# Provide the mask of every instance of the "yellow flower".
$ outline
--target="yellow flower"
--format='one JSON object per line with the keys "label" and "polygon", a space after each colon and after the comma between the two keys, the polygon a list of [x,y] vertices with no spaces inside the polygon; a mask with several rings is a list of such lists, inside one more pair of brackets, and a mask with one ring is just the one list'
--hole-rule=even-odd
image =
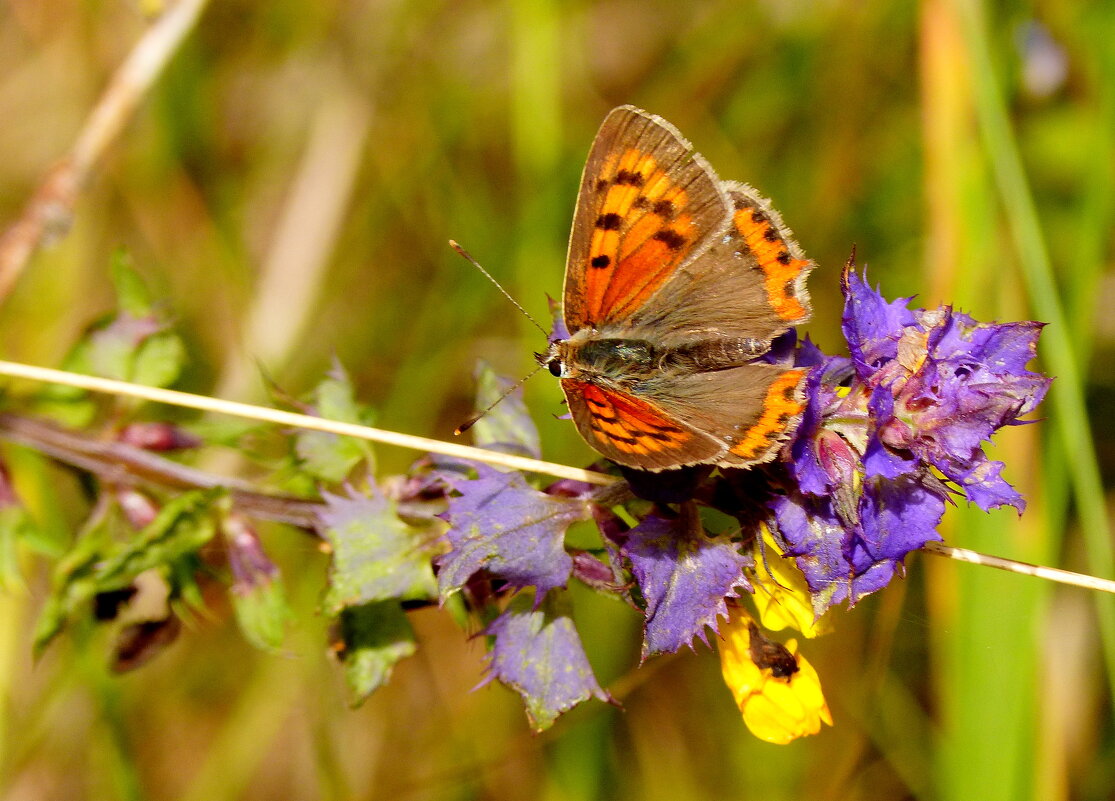
{"label": "yellow flower", "polygon": [[812,605],[811,598],[804,576],[791,559],[787,559],[764,523],[761,527],[763,548],[756,548],[754,581],[755,591],[753,597],[763,626],[770,631],[779,631],[786,628],[793,628],[809,639],[824,633],[830,628],[827,618],[816,619]]}
{"label": "yellow flower", "polygon": [[720,645],[722,674],[740,709],[745,723],[754,735],[770,743],[786,744],[800,737],[818,733],[822,722],[832,726],[832,718],[824,698],[816,671],[804,657],[798,654],[796,640],[789,640],[785,647],[765,637],[748,614],[738,609],[733,609],[728,622],[720,629],[723,641]]}

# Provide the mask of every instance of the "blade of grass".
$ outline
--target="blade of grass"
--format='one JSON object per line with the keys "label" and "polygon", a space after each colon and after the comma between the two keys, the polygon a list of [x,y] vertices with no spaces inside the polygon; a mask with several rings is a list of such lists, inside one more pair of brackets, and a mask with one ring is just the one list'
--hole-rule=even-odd
{"label": "blade of grass", "polygon": [[[1036,743],[1036,683],[1041,633],[1035,622],[1043,619],[1049,593],[1044,585],[1017,582],[985,572],[930,566],[928,588],[935,624],[931,629],[940,725],[935,732],[934,782],[941,798],[1013,801],[1033,797]],[[927,152],[926,187],[931,202],[929,268],[934,294],[984,318],[1016,319],[1027,314],[1010,271],[1004,271],[999,232],[1005,225],[973,110],[976,104],[962,28],[954,3],[944,0],[923,5],[923,120]],[[1004,550],[1041,562],[1059,550],[1060,537],[1033,535],[1042,518],[1032,514],[1019,521],[1008,514],[987,515],[968,507],[947,514],[942,533],[982,549]],[[1011,452],[1002,456],[1015,477],[1034,474],[1022,466],[1037,464],[1036,430],[1017,430],[1001,444]],[[1022,486],[1023,494],[1032,499],[1035,488]],[[1011,698],[1011,704],[997,704],[996,698]]]}

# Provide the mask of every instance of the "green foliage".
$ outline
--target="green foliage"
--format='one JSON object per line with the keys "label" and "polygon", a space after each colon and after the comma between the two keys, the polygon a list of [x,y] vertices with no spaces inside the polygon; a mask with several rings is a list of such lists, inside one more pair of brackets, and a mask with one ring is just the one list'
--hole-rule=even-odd
{"label": "green foliage", "polygon": [[126,589],[145,569],[161,568],[171,571],[179,560],[189,559],[213,537],[216,529],[212,513],[213,503],[224,494],[221,490],[185,492],[168,502],[153,521],[129,540],[117,541],[112,537],[107,524],[98,524],[83,533],[69,553],[58,563],[51,592],[35,629],[34,650],[40,654],[71,620],[89,614],[88,605],[95,595]]}
{"label": "green foliage", "polygon": [[246,639],[253,645],[264,650],[278,650],[282,645],[286,630],[286,626],[292,616],[281,578],[275,577],[241,592],[233,591],[231,595],[237,622]]}
{"label": "green foliage", "polygon": [[180,374],[185,358],[184,347],[178,335],[168,328],[168,324],[148,300],[146,290],[137,274],[118,256],[113,265],[112,273],[116,287],[118,310],[114,316],[94,325],[65,361],[67,370],[160,387],[170,386]]}
{"label": "green foliage", "polygon": [[344,609],[379,601],[396,600],[431,600],[437,598],[437,586],[430,563],[431,549],[427,533],[401,520],[394,502],[374,489],[370,496],[325,496],[329,507],[321,516],[325,525],[324,536],[333,549],[330,583],[324,602],[325,609],[334,615]]}
{"label": "green foliage", "polygon": [[20,547],[35,533],[33,525],[24,509],[19,505],[0,506],[0,591],[10,591],[24,584],[19,564]]}
{"label": "green foliage", "polygon": [[405,613],[396,601],[379,601],[345,607],[340,614],[340,642],[338,654],[344,668],[346,681],[352,693],[354,706],[361,704],[375,691],[387,683],[397,662],[413,654],[417,649],[413,631]]}
{"label": "green foliage", "polygon": [[[372,449],[367,441],[323,432],[300,430],[293,437],[298,470],[307,478],[335,485],[346,478],[358,463],[364,462],[368,471],[374,471],[375,464]],[[330,375],[321,381],[314,390],[310,408],[315,415],[326,419],[349,423],[369,425],[373,420],[368,407],[357,403],[349,376],[339,364],[335,363]]]}
{"label": "green foliage", "polygon": [[[116,290],[118,311],[93,324],[63,360],[62,368],[68,371],[159,387],[168,387],[177,380],[186,362],[185,347],[180,337],[169,325],[169,321],[152,305],[144,282],[129,264],[123,252],[117,251],[111,264],[111,273]],[[71,426],[88,426],[97,414],[98,405],[84,390],[51,385],[42,391],[39,411]]]}
{"label": "green foliage", "polygon": [[474,443],[481,447],[496,447],[536,458],[542,453],[537,429],[530,417],[522,397],[518,395],[509,395],[500,400],[503,395],[512,385],[510,381],[501,377],[485,362],[481,362],[475,373],[477,392],[476,406],[482,411],[498,401],[503,407],[501,414],[486,414],[479,419],[472,428]]}

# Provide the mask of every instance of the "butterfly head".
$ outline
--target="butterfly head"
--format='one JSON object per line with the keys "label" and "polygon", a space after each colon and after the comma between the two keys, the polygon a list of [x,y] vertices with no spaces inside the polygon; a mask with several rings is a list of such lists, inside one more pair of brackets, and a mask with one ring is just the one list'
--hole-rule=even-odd
{"label": "butterfly head", "polygon": [[568,377],[567,362],[565,351],[566,340],[557,340],[551,343],[547,351],[534,354],[537,364],[546,369],[554,376],[560,378]]}

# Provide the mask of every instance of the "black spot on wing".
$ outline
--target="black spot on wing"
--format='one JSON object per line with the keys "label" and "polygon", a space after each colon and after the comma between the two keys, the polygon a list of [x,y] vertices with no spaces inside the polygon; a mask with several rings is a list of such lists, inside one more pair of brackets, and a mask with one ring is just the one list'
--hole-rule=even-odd
{"label": "black spot on wing", "polygon": [[652,238],[663,243],[671,250],[679,250],[686,244],[687,240],[685,236],[671,229],[663,229],[655,233]]}
{"label": "black spot on wing", "polygon": [[617,185],[626,185],[640,187],[644,185],[645,181],[643,174],[637,171],[619,170],[614,178]]}
{"label": "black spot on wing", "polygon": [[595,227],[604,230],[619,230],[622,222],[622,217],[618,213],[610,212],[599,216],[596,221]]}

